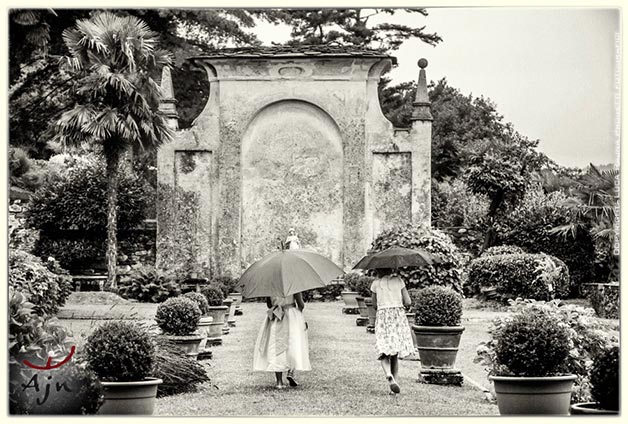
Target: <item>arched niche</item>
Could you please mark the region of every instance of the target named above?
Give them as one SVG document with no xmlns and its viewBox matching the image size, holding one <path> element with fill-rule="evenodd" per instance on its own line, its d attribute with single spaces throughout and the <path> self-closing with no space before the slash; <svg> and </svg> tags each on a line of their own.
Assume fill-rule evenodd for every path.
<svg viewBox="0 0 628 424">
<path fill-rule="evenodd" d="M 337 263 L 342 265 L 343 237 L 343 146 L 340 132 L 335 122 L 325 111 L 310 103 L 298 100 L 283 100 L 268 105 L 258 112 L 249 124 L 242 139 L 242 158 L 241 259 L 244 268 L 267 253 L 278 249 L 281 241 L 285 241 L 288 229 L 294 226 L 302 242 L 303 247 L 310 248 L 329 257 Z"/>
</svg>

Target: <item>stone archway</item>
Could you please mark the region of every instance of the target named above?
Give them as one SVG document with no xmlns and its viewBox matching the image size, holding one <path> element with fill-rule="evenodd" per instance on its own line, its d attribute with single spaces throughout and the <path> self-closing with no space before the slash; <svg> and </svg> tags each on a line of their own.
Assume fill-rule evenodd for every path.
<svg viewBox="0 0 628 424">
<path fill-rule="evenodd" d="M 295 227 L 304 247 L 310 247 L 341 265 L 343 260 L 343 152 L 341 135 L 335 122 L 327 113 L 311 103 L 297 100 L 283 100 L 267 106 L 257 113 L 247 128 L 242 139 L 242 153 L 241 258 L 243 268 L 279 247 L 280 239 L 285 240 L 288 228 Z"/>
</svg>

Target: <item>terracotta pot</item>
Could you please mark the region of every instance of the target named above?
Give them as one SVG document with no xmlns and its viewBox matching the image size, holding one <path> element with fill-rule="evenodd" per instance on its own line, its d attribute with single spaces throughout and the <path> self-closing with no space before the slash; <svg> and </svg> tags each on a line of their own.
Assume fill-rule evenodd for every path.
<svg viewBox="0 0 628 424">
<path fill-rule="evenodd" d="M 152 378 L 148 378 L 143 381 L 129 382 L 107 382 L 101 381 L 104 392 L 104 402 L 96 414 L 100 415 L 151 415 L 153 414 L 158 385 L 164 382 L 160 379 Z"/>
<path fill-rule="evenodd" d="M 570 401 L 573 384 L 576 378 L 575 374 L 566 376 L 540 377 L 524 377 L 492 376 L 488 377 L 494 384 L 500 415 L 569 415 Z"/>
<path fill-rule="evenodd" d="M 460 341 L 461 335 L 464 330 L 464 326 L 447 327 L 449 326 L 425 326 L 411 325 L 416 338 L 417 346 L 422 367 L 427 368 L 453 368 L 457 354 Z"/>
<path fill-rule="evenodd" d="M 360 314 L 360 316 L 364 318 L 368 318 L 368 314 L 367 307 L 365 302 L 365 298 L 361 296 L 356 296 L 356 300 Z"/>
<path fill-rule="evenodd" d="M 210 306 L 206 316 L 212 316 L 213 320 L 209 327 L 208 339 L 220 339 L 222 335 L 222 329 L 224 325 L 224 320 L 226 311 L 228 310 L 228 306 Z"/>
<path fill-rule="evenodd" d="M 571 415 L 618 415 L 619 411 L 610 410 L 602 409 L 598 403 L 592 403 L 579 403 L 571 405 L 570 410 Z"/>
<path fill-rule="evenodd" d="M 182 349 L 187 356 L 192 357 L 196 359 L 199 353 L 200 346 L 201 342 L 207 338 L 199 334 L 193 334 L 189 335 L 180 336 L 170 335 L 163 336 Z"/>
<path fill-rule="evenodd" d="M 358 304 L 356 298 L 359 294 L 357 292 L 349 291 L 342 291 L 341 294 L 343 300 L 347 308 L 358 308 Z"/>
</svg>

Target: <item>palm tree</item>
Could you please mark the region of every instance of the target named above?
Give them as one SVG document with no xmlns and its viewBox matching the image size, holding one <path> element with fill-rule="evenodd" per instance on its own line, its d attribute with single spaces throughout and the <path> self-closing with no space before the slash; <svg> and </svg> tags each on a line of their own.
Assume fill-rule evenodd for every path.
<svg viewBox="0 0 628 424">
<path fill-rule="evenodd" d="M 74 28 L 63 31 L 63 39 L 70 53 L 61 63 L 76 79 L 74 93 L 76 97 L 74 106 L 71 110 L 64 112 L 56 124 L 58 141 L 65 145 L 79 145 L 89 142 L 97 145 L 106 162 L 107 186 L 107 245 L 108 287 L 116 287 L 117 267 L 117 209 L 118 175 L 121 158 L 129 147 L 135 146 L 147 150 L 154 149 L 172 136 L 164 117 L 159 111 L 160 87 L 154 79 L 163 67 L 171 64 L 171 58 L 167 52 L 157 49 L 158 37 L 142 20 L 132 16 L 118 16 L 108 12 L 103 12 L 90 19 L 78 20 Z"/>
</svg>

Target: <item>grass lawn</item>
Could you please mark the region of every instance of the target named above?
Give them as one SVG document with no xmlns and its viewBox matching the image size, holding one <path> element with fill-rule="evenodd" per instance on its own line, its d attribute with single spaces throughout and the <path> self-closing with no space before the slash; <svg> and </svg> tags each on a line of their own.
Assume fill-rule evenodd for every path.
<svg viewBox="0 0 628 424">
<path fill-rule="evenodd" d="M 279 391 L 274 388 L 274 375 L 270 373 L 252 371 L 253 346 L 266 308 L 263 303 L 246 303 L 242 305 L 244 315 L 236 317 L 237 325 L 223 339 L 223 346 L 212 347 L 214 359 L 203 362 L 212 381 L 196 393 L 178 395 L 158 399 L 154 415 L 197 416 L 249 416 L 253 415 L 316 416 L 344 415 L 353 416 L 465 416 L 498 415 L 497 406 L 486 401 L 483 392 L 468 382 L 461 387 L 428 385 L 416 383 L 420 365 L 419 361 L 400 361 L 400 382 L 402 393 L 392 397 L 375 353 L 374 335 L 366 333 L 365 328 L 354 325 L 356 316 L 341 314 L 342 302 L 319 303 L 307 303 L 305 314 L 309 325 L 310 358 L 313 371 L 296 373 L 300 387 Z M 119 304 L 113 307 L 100 306 L 70 303 L 61 311 L 62 323 L 83 339 L 97 324 L 101 316 L 110 314 L 117 318 L 126 318 L 124 311 L 130 311 L 131 317 L 147 320 L 153 315 L 156 305 Z M 488 319 L 480 319 L 484 311 L 473 310 L 463 324 L 467 328 L 463 334 L 457 365 L 466 376 L 487 387 L 486 373 L 481 366 L 473 363 L 477 343 L 487 338 Z"/>
</svg>

